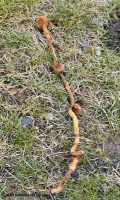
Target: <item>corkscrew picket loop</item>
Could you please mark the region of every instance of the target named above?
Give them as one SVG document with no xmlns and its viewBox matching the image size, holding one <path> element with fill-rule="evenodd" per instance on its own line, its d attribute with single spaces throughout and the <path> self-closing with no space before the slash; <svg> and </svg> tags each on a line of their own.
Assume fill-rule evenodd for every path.
<svg viewBox="0 0 120 200">
<path fill-rule="evenodd" d="M 63 83 L 65 89 L 68 94 L 69 97 L 70 107 L 68 112 L 73 122 L 74 138 L 75 136 L 73 145 L 71 149 L 71 161 L 68 167 L 68 169 L 65 175 L 62 180 L 61 180 L 54 186 L 47 191 L 48 193 L 55 194 L 62 192 L 63 192 L 65 186 L 71 176 L 75 171 L 78 165 L 80 158 L 82 158 L 84 155 L 84 151 L 82 150 L 78 150 L 78 149 L 80 142 L 80 131 L 78 117 L 77 117 L 80 113 L 81 112 L 81 108 L 80 105 L 75 102 L 75 98 L 72 90 L 69 84 L 66 80 L 64 74 L 64 64 L 62 64 L 60 63 L 55 50 L 54 45 L 54 40 L 48 29 L 49 27 L 50 22 L 47 17 L 48 16 L 38 16 L 35 21 L 35 25 L 39 30 L 43 32 L 43 34 L 46 39 L 51 52 L 53 57 L 53 63 L 52 68 L 55 73 L 60 76 L 61 79 Z"/>
</svg>

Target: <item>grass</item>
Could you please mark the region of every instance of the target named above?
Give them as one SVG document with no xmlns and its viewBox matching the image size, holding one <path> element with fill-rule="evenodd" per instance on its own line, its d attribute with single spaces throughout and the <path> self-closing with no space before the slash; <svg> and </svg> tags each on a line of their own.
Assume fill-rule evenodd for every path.
<svg viewBox="0 0 120 200">
<path fill-rule="evenodd" d="M 36 4 L 37 0 L 10 0 L 12 1 L 6 0 L 1 0 L 0 5 L 0 12 L 1 18 L 6 19 L 12 16 L 16 15 L 20 16 L 18 14 L 22 13 L 26 13 L 26 10 L 31 9 L 31 8 L 34 4 L 35 2 Z"/>
<path fill-rule="evenodd" d="M 0 57 L 0 132 L 1 136 L 0 143 L 0 198 L 4 199 L 3 195 L 10 192 L 17 193 L 32 192 L 33 190 L 51 186 L 59 180 L 65 172 L 69 161 L 69 152 L 73 141 L 72 124 L 67 113 L 68 104 L 67 99 L 67 95 L 59 78 L 52 72 L 50 68 L 52 61 L 51 56 L 45 42 L 38 42 L 36 38 L 37 33 L 34 29 L 33 22 L 33 18 L 38 15 L 47 14 L 51 20 L 55 21 L 57 25 L 51 31 L 59 44 L 63 45 L 63 51 L 59 53 L 59 57 L 62 63 L 65 63 L 66 77 L 76 92 L 76 101 L 80 102 L 83 108 L 83 112 L 80 117 L 81 133 L 81 146 L 86 152 L 85 158 L 81 161 L 80 166 L 77 171 L 78 178 L 73 177 L 69 182 L 63 194 L 53 197 L 57 200 L 61 199 L 68 200 L 78 199 L 87 200 L 116 200 L 120 198 L 119 163 L 119 150 L 120 138 L 119 134 L 120 126 L 120 96 L 119 92 L 120 72 L 119 73 L 120 59 L 119 52 L 109 49 L 105 46 L 104 39 L 107 39 L 107 31 L 103 28 L 110 18 L 111 9 L 120 5 L 118 0 L 108 4 L 101 4 L 97 1 L 75 0 L 77 1 L 43 1 L 33 0 L 25 1 L 21 0 L 9 1 L 2 0 L 0 3 L 0 18 L 1 22 L 0 27 Z M 26 116 L 32 116 L 34 120 L 34 127 L 23 128 L 21 124 L 21 119 Z M 68 153 L 67 158 L 64 153 Z"/>
</svg>

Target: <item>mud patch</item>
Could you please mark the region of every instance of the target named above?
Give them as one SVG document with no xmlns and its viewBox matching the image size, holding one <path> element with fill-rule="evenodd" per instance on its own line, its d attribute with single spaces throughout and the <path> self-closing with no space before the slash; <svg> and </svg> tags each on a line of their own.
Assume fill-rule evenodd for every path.
<svg viewBox="0 0 120 200">
<path fill-rule="evenodd" d="M 107 25 L 104 26 L 107 31 L 106 35 L 106 39 L 105 43 L 108 48 L 117 51 L 115 52 L 120 52 L 120 6 L 119 8 L 115 8 L 112 12 L 110 16 L 111 17 L 110 20 Z"/>
<path fill-rule="evenodd" d="M 108 156 L 110 158 L 114 160 L 115 159 L 120 158 L 120 136 L 115 137 L 114 139 L 112 138 L 108 138 L 105 143 L 104 146 L 104 150 Z"/>
</svg>

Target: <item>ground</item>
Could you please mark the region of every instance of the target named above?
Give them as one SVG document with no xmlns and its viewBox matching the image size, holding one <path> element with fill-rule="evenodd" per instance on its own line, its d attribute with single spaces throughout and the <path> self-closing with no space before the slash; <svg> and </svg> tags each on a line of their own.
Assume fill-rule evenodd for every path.
<svg viewBox="0 0 120 200">
<path fill-rule="evenodd" d="M 5 198 L 8 199 L 31 199 L 82 200 L 116 200 L 120 199 L 120 85 L 120 62 L 119 43 L 120 17 L 119 13 L 120 1 L 76 0 L 62 1 L 58 0 L 1 0 L 0 5 L 0 108 L 0 198 L 5 199 L 4 195 L 8 193 L 18 194 L 23 194 L 23 196 Z M 67 95 L 59 78 L 51 70 L 52 58 L 44 38 L 34 27 L 34 20 L 36 16 L 46 14 L 55 26 L 50 29 L 58 44 L 62 46 L 62 50 L 59 54 L 60 61 L 65 64 L 65 70 L 66 78 L 70 83 L 76 94 L 76 101 L 79 102 L 83 110 L 79 118 L 81 133 L 81 143 L 79 147 L 86 151 L 85 157 L 81 162 L 76 172 L 67 185 L 63 194 L 49 197 L 42 196 L 32 197 L 24 197 L 24 194 L 39 190 L 54 184 L 63 176 L 67 169 L 70 158 L 69 154 L 73 139 L 72 123 L 67 113 L 69 104 Z"/>
</svg>

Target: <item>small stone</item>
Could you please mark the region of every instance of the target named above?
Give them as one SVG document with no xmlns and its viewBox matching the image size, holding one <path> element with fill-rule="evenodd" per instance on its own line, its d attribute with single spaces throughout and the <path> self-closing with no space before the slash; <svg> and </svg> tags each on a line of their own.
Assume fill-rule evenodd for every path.
<svg viewBox="0 0 120 200">
<path fill-rule="evenodd" d="M 22 116 L 21 123 L 21 127 L 24 128 L 28 128 L 33 126 L 34 124 L 34 118 L 31 116 L 24 116 L 23 118 Z"/>
</svg>

